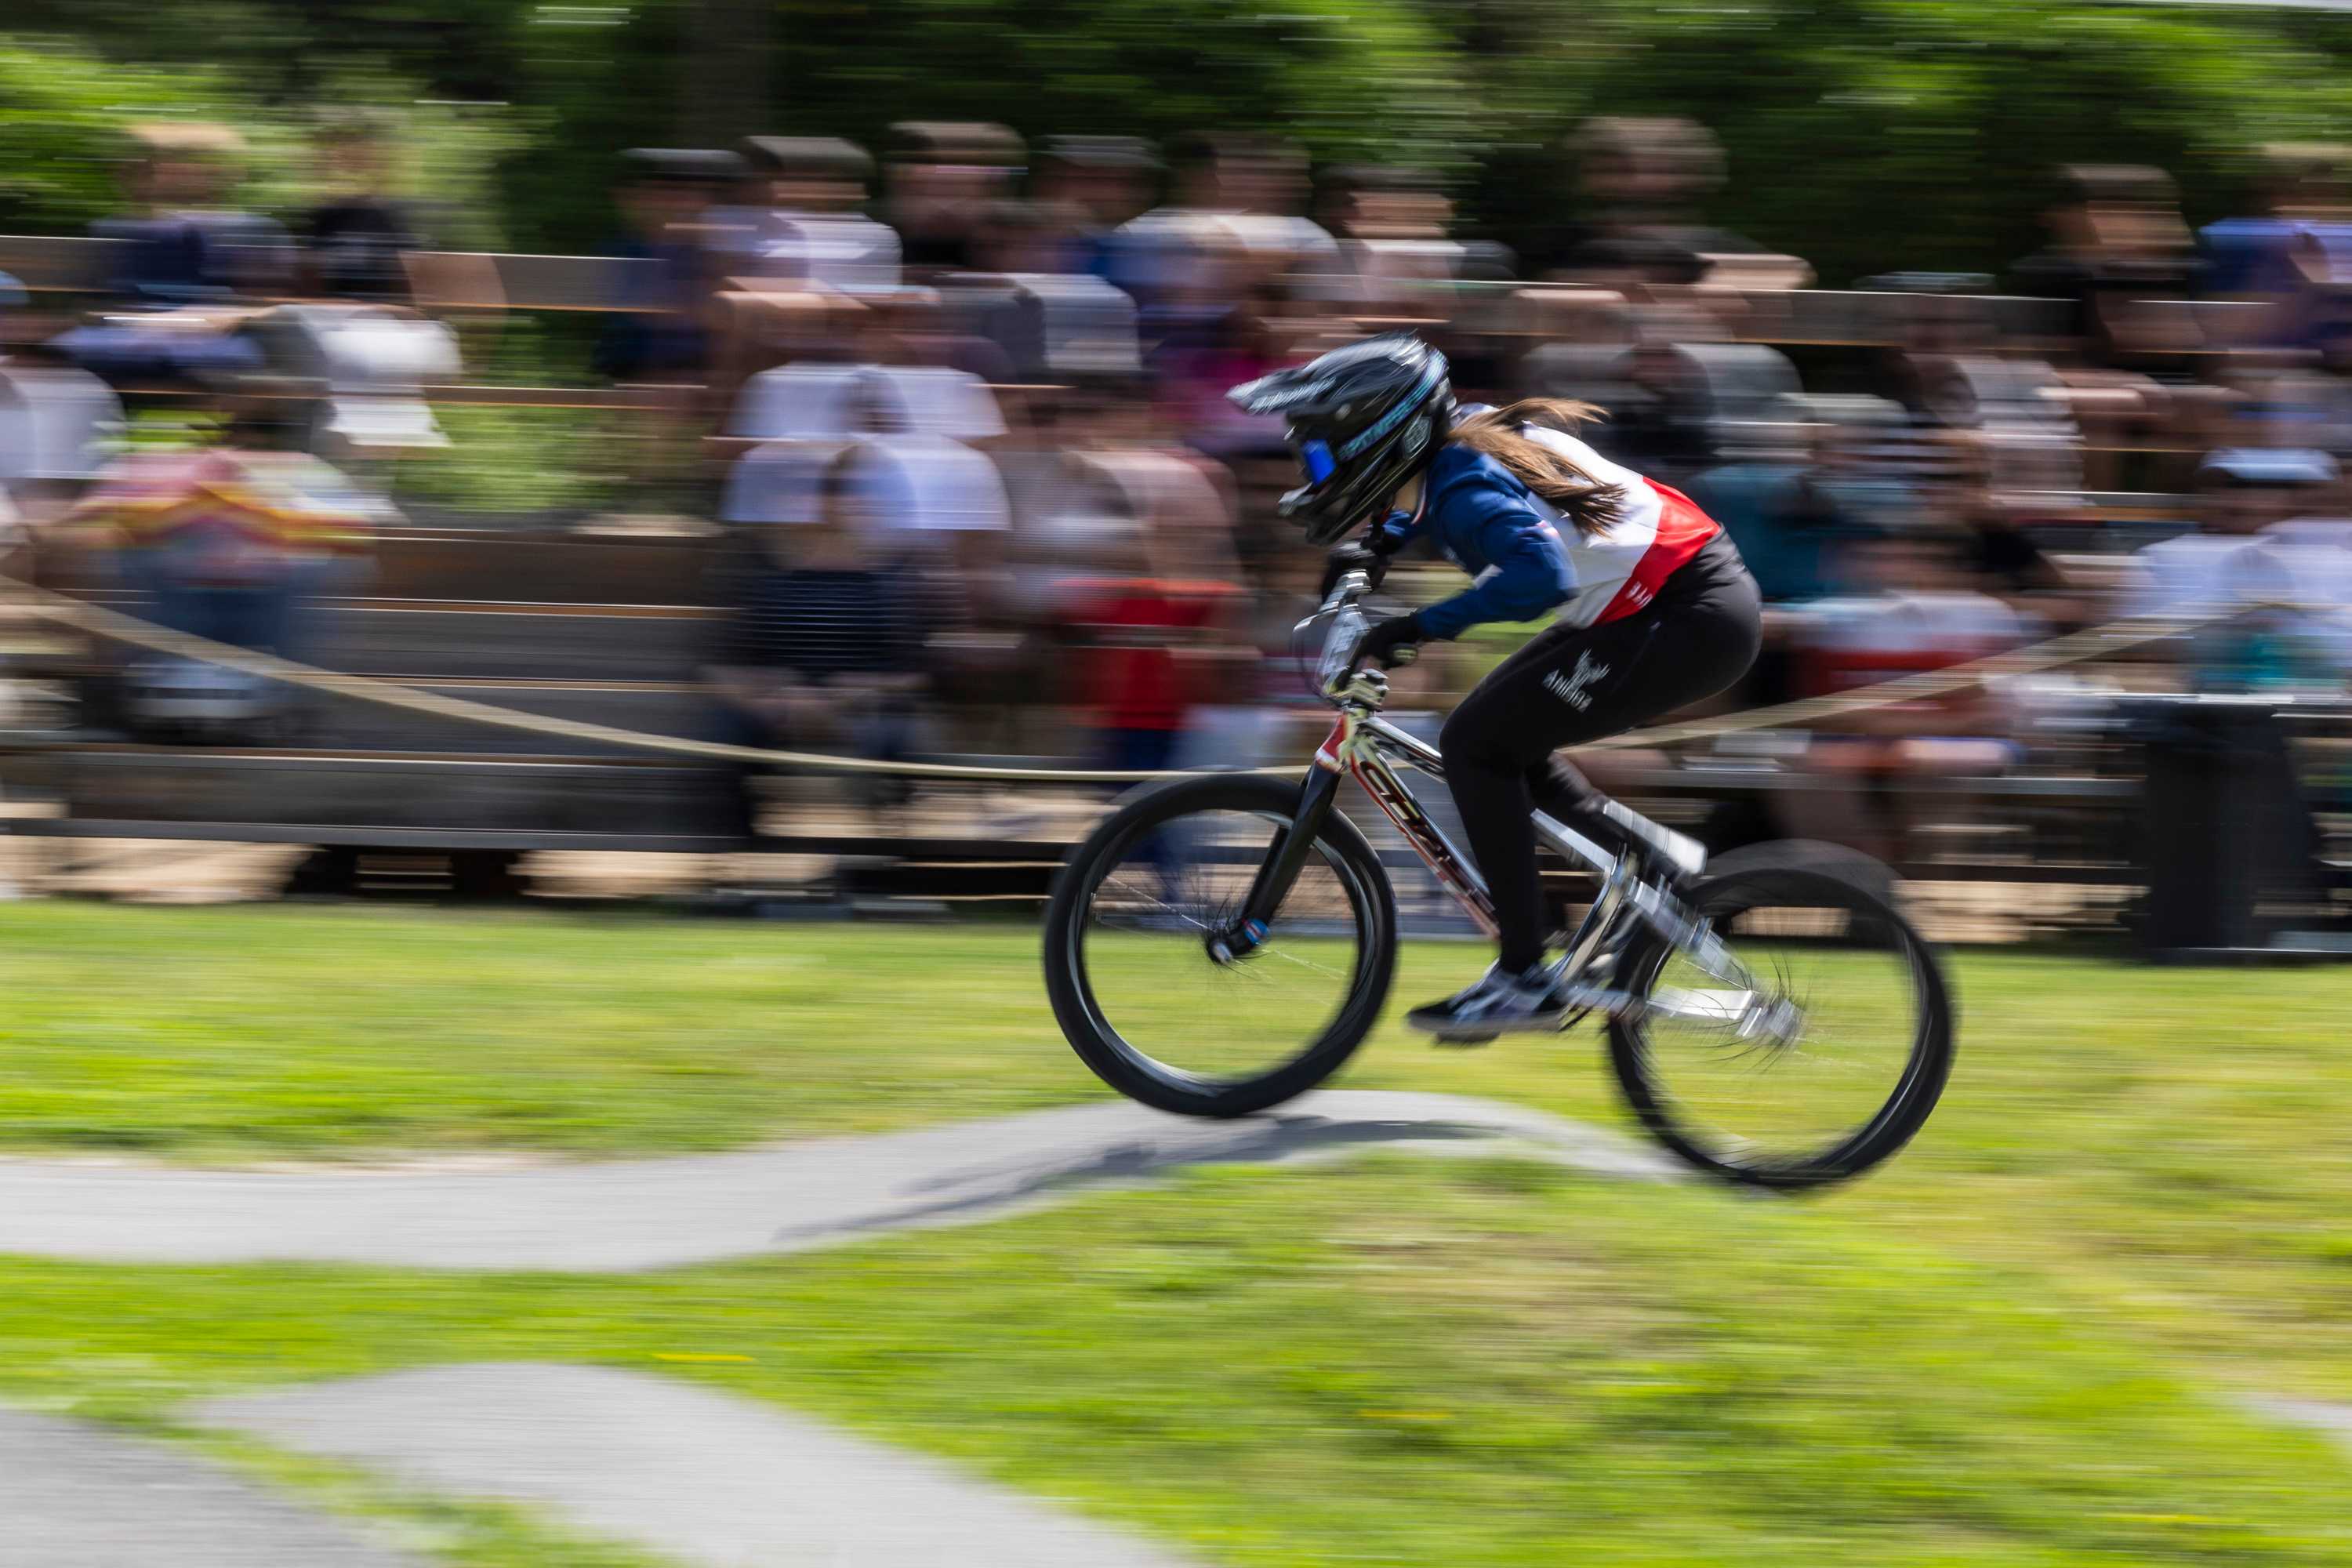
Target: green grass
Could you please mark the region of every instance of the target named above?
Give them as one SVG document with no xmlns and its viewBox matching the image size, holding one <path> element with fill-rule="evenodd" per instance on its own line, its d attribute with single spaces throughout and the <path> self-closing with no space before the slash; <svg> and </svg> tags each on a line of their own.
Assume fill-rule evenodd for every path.
<svg viewBox="0 0 2352 1568">
<path fill-rule="evenodd" d="M 2027 951 L 1957 953 L 1961 1059 L 1944 1104 L 1916 1146 L 1873 1178 L 1802 1203 L 1593 1182 L 1521 1163 L 1382 1161 L 1304 1172 L 1217 1171 L 1014 1222 L 648 1279 L 490 1279 L 296 1268 L 144 1269 L 0 1262 L 0 1394 L 152 1425 L 194 1394 L 478 1356 L 608 1362 L 706 1377 L 943 1453 L 1237 1563 L 2347 1563 L 2352 1468 L 2314 1441 L 2231 1414 L 2231 1391 L 2352 1398 L 2352 1068 L 2341 1043 L 2352 975 L 2340 969 L 2167 971 Z M 1061 1043 L 1038 990 L 1034 933 L 1024 927 L 882 928 L 336 909 L 136 910 L 49 904 L 1 908 L 0 1133 L 18 1148 L 131 1149 L 194 1159 L 505 1148 L 586 1156 L 987 1115 L 1101 1093 Z M 1341 1081 L 1486 1095 L 1624 1126 L 1590 1036 L 1435 1053 L 1387 1025 Z M 479 1568 L 565 1560 L 525 1522 L 352 1493 Z M 1484 961 L 1472 947 L 1409 946 L 1399 1004 L 1456 985 Z M 677 1352 L 749 1356 L 733 1365 L 661 1362 Z"/>
<path fill-rule="evenodd" d="M 1745 1201 L 1717 1190 L 1629 1187 L 1512 1163 L 1391 1160 L 1306 1174 L 1224 1170 L 1000 1225 L 646 1279 L 479 1278 L 279 1268 L 156 1270 L 17 1263 L 0 1270 L 0 1394 L 147 1423 L 206 1393 L 420 1363 L 519 1358 L 611 1363 L 699 1377 L 932 1450 L 1235 1563 L 2338 1563 L 2352 1556 L 2344 1463 L 2315 1439 L 2250 1422 L 2117 1333 L 2095 1299 L 1856 1224 L 1832 1206 Z"/>
<path fill-rule="evenodd" d="M 1034 937 L 1000 929 L 908 931 L 619 916 L 508 916 L 290 907 L 144 911 L 60 903 L 1 907 L 0 1139 L 18 1147 L 152 1151 L 200 1158 L 509 1149 L 577 1155 L 718 1147 L 774 1135 L 875 1129 L 1068 1101 L 1092 1092 L 1093 1080 L 1060 1042 L 1041 998 Z"/>
<path fill-rule="evenodd" d="M 883 928 L 667 920 L 639 915 L 492 915 L 331 908 L 124 909 L 57 903 L 1 906 L 0 1139 L 19 1149 L 138 1152 L 205 1161 L 517 1150 L 569 1157 L 714 1148 L 773 1137 L 875 1130 L 1073 1102 L 1105 1093 L 1063 1045 L 1041 994 L 1034 931 L 1023 927 Z M 2344 969 L 2167 971 L 2023 952 L 1980 951 L 1954 955 L 1962 1019 L 1959 1065 L 1943 1104 L 1916 1146 L 1875 1176 L 1826 1199 L 1840 1215 L 1895 1235 L 1927 1234 L 1986 1261 L 2078 1278 L 2202 1362 L 2242 1364 L 2244 1382 L 2352 1396 L 2352 1348 L 2344 1329 L 2352 1284 L 2352 1144 L 2341 1133 L 2352 1100 L 2352 1058 L 2341 1046 L 2352 978 Z M 1614 1090 L 1590 1032 L 1468 1052 L 1435 1052 L 1391 1022 L 1368 1043 L 1340 1083 L 1488 1095 L 1622 1127 Z M 1406 1004 L 1462 983 L 1484 960 L 1471 946 L 1409 943 L 1394 999 Z M 1171 997 L 1172 1013 L 1200 1008 L 1190 991 Z"/>
</svg>

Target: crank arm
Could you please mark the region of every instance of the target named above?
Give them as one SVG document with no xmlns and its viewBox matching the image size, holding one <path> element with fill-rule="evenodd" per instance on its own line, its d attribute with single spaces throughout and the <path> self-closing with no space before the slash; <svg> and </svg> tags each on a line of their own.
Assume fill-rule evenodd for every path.
<svg viewBox="0 0 2352 1568">
<path fill-rule="evenodd" d="M 1671 893 L 1654 883 L 1638 883 L 1629 894 L 1629 901 L 1641 918 L 1681 953 L 1709 976 L 1737 989 L 1752 992 L 1757 986 L 1753 976 L 1704 918 L 1692 915 Z"/>
<path fill-rule="evenodd" d="M 1609 987 L 1573 985 L 1564 993 L 1570 1008 L 1599 1011 L 1615 1017 L 1633 1017 L 1655 1015 L 1735 1028 L 1758 1011 L 1765 998 L 1751 990 L 1689 991 L 1667 987 L 1645 996 Z"/>
</svg>

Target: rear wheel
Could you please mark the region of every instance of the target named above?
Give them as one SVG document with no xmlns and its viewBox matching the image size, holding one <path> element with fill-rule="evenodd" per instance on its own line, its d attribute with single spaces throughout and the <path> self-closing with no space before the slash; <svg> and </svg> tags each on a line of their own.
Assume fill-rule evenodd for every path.
<svg viewBox="0 0 2352 1568">
<path fill-rule="evenodd" d="M 1841 852 L 1810 856 L 1801 845 L 1769 845 L 1728 857 L 1685 895 L 1755 979 L 1753 991 L 1730 985 L 1644 928 L 1620 964 L 1628 990 L 1652 1000 L 1652 1009 L 1611 1024 L 1612 1064 L 1631 1106 L 1652 1133 L 1685 1162 L 1733 1181 L 1778 1188 L 1804 1187 L 1853 1177 L 1894 1154 L 1916 1132 L 1938 1100 L 1954 1053 L 1950 993 L 1936 957 L 1881 889 L 1892 884 L 1881 867 Z"/>
<path fill-rule="evenodd" d="M 1058 1021 L 1077 1055 L 1108 1084 L 1139 1101 L 1179 1114 L 1238 1117 L 1283 1101 L 1320 1083 L 1346 1061 L 1376 1021 L 1393 972 L 1396 928 L 1392 891 L 1375 854 L 1360 831 L 1335 812 L 1328 816 L 1294 883 L 1260 941 L 1237 931 L 1242 906 L 1258 869 L 1297 808 L 1300 786 L 1269 778 L 1237 776 L 1181 780 L 1138 798 L 1099 825 L 1062 871 L 1046 914 L 1045 961 L 1048 992 Z"/>
</svg>

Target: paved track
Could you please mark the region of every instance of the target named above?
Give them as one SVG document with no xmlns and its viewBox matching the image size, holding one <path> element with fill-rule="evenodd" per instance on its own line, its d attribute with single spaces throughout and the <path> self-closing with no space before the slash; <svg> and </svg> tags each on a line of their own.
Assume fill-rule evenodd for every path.
<svg viewBox="0 0 2352 1568">
<path fill-rule="evenodd" d="M 1120 1100 L 871 1136 L 830 1138 L 718 1155 L 478 1172 L 221 1172 L 30 1161 L 0 1161 L 0 1252 L 88 1260 L 187 1263 L 299 1261 L 486 1270 L 633 1271 L 824 1246 L 882 1231 L 965 1224 L 1065 1200 L 1096 1184 L 1144 1179 L 1181 1165 L 1235 1162 L 1300 1162 L 1381 1147 L 1438 1154 L 1491 1151 L 1502 1142 L 1597 1174 L 1665 1179 L 1675 1168 L 1643 1144 L 1542 1112 L 1462 1096 L 1331 1089 L 1263 1116 L 1220 1122 L 1166 1116 Z"/>
<path fill-rule="evenodd" d="M 576 1533 L 649 1548 L 679 1563 L 733 1568 L 805 1563 L 844 1568 L 1181 1568 L 1178 1557 L 1065 1510 L 979 1480 L 939 1461 L 882 1446 L 782 1410 L 660 1376 L 599 1367 L 504 1363 L 447 1366 L 230 1398 L 198 1407 L 194 1417 L 296 1452 L 365 1467 L 408 1487 L 457 1497 L 526 1504 Z"/>
<path fill-rule="evenodd" d="M 236 1472 L 178 1449 L 78 1421 L 0 1409 L 0 1561 L 12 1568 L 425 1568 L 422 1560 L 372 1542 L 352 1525 L 311 1511 L 258 1488 Z"/>
<path fill-rule="evenodd" d="M 1437 1154 L 1516 1150 L 1614 1178 L 1664 1179 L 1675 1170 L 1642 1144 L 1540 1112 L 1465 1097 L 1335 1089 L 1259 1117 L 1218 1122 L 1168 1117 L 1119 1100 L 895 1133 L 820 1140 L 714 1156 L 483 1171 L 229 1172 L 0 1160 L 0 1252 L 98 1260 L 181 1263 L 279 1260 L 492 1270 L 639 1270 L 829 1245 L 884 1231 L 975 1223 L 1188 1165 L 1224 1162 L 1297 1163 L 1379 1148 Z M 290 1450 L 356 1464 L 417 1490 L 525 1504 L 583 1534 L 633 1543 L 685 1564 L 823 1563 L 840 1568 L 1181 1568 L 1178 1557 L 1065 1510 L 786 1412 L 668 1379 L 602 1368 L 503 1364 L 435 1368 L 209 1402 L 189 1416 Z M 413 1562 L 199 1458 L 84 1423 L 0 1411 L 0 1563 L 29 1568 L 413 1568 Z"/>
</svg>

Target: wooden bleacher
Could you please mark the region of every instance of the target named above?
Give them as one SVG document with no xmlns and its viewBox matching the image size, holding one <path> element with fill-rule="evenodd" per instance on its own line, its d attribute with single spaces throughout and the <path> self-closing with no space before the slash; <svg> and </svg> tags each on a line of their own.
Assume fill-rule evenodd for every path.
<svg viewBox="0 0 2352 1568">
<path fill-rule="evenodd" d="M 524 734 L 310 694 L 300 701 L 299 747 L 266 750 L 175 748 L 60 738 L 21 747 L 10 763 L 11 785 L 58 798 L 66 815 L 18 829 L 54 836 L 181 837 L 511 850 L 565 847 L 718 848 L 730 847 L 722 776 L 709 765 L 558 737 Z M 333 598 L 310 610 L 311 654 L 323 666 L 532 712 L 657 733 L 709 738 L 713 715 L 695 679 L 712 625 L 702 585 L 708 545 L 696 540 L 604 541 L 507 532 L 391 535 L 379 542 L 376 576 L 365 596 Z M 65 557 L 49 563 L 47 584 L 104 603 L 121 598 L 90 563 Z M 71 675 L 85 680 L 113 659 L 110 650 L 86 648 Z"/>
</svg>

